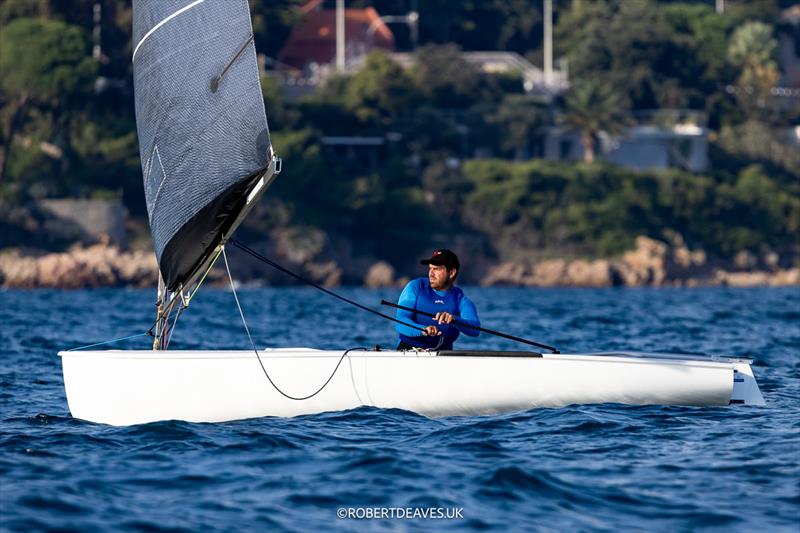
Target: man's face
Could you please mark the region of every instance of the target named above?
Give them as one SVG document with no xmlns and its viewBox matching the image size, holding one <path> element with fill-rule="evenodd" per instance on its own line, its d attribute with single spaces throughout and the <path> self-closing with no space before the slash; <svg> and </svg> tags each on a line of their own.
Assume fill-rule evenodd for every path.
<svg viewBox="0 0 800 533">
<path fill-rule="evenodd" d="M 448 289 L 452 282 L 452 278 L 455 276 L 456 270 L 454 269 L 448 270 L 446 266 L 430 264 L 428 275 L 431 287 L 436 290 L 441 290 Z"/>
</svg>

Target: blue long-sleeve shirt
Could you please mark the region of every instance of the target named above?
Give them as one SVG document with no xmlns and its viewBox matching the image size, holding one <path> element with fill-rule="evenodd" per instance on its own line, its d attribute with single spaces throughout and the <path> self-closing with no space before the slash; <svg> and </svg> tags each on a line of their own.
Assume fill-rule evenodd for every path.
<svg viewBox="0 0 800 533">
<path fill-rule="evenodd" d="M 475 305 L 463 292 L 459 287 L 453 287 L 446 291 L 438 291 L 431 288 L 429 279 L 424 277 L 410 281 L 401 293 L 398 304 L 410 308 L 432 314 L 440 312 L 447 312 L 458 318 L 459 324 L 439 324 L 432 318 L 413 312 L 398 309 L 396 316 L 397 320 L 423 328 L 430 325 L 434 325 L 441 331 L 444 338 L 440 350 L 453 350 L 453 344 L 461 332 L 467 335 L 475 337 L 479 335 L 479 331 L 468 326 L 480 327 L 480 323 Z M 435 348 L 440 340 L 438 336 L 423 336 L 419 330 L 398 323 L 396 327 L 400 340 L 414 346 L 424 348 Z"/>
</svg>

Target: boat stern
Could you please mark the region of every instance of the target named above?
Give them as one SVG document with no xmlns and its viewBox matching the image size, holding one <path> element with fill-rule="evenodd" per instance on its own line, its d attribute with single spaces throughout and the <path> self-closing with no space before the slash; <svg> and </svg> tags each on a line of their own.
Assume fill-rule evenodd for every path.
<svg viewBox="0 0 800 533">
<path fill-rule="evenodd" d="M 733 384 L 733 388 L 731 396 L 730 404 L 765 406 L 766 404 L 752 370 L 750 364 L 742 362 L 740 363 L 734 363 Z"/>
</svg>

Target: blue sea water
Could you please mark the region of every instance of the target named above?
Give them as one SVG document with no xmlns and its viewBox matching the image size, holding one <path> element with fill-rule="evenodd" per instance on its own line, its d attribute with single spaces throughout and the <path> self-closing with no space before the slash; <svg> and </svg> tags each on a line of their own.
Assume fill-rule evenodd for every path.
<svg viewBox="0 0 800 533">
<path fill-rule="evenodd" d="M 800 289 L 722 289 L 553 290 L 466 288 L 479 309 L 484 325 L 553 344 L 565 351 L 620 349 L 750 355 L 767 407 L 692 408 L 603 405 L 534 410 L 498 416 L 431 419 L 408 412 L 368 408 L 287 419 L 267 418 L 215 424 L 164 422 L 128 427 L 111 427 L 72 419 L 68 411 L 57 350 L 145 331 L 153 320 L 153 292 L 140 290 L 0 291 L 0 529 L 11 531 L 361 531 L 495 530 L 502 531 L 800 531 Z M 240 290 L 240 297 L 258 346 L 310 346 L 333 349 L 394 344 L 393 326 L 309 288 L 273 288 Z M 176 329 L 172 346 L 193 349 L 247 348 L 248 343 L 229 291 L 202 289 Z M 401 514 L 416 509 L 440 508 L 456 518 L 337 518 L 337 511 L 350 508 L 367 517 L 366 507 Z M 398 290 L 341 289 L 342 294 L 369 305 L 398 296 Z M 459 340 L 458 348 L 518 349 L 510 341 L 485 336 Z M 147 339 L 134 339 L 114 347 L 147 347 Z"/>
</svg>

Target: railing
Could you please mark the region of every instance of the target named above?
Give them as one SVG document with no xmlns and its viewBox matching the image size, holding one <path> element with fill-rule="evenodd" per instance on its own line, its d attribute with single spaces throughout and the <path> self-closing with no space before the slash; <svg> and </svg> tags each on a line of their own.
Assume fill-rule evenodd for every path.
<svg viewBox="0 0 800 533">
<path fill-rule="evenodd" d="M 707 125 L 707 115 L 701 111 L 689 109 L 656 109 L 654 110 L 646 110 L 636 111 L 632 113 L 633 125 L 644 126 L 653 126 L 666 129 L 672 129 L 683 126 L 695 126 L 698 128 L 705 128 Z"/>
</svg>

